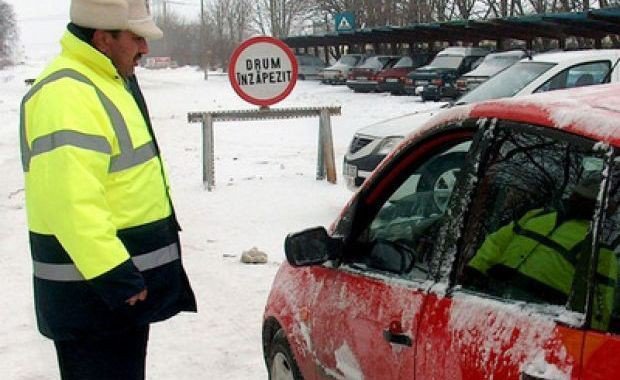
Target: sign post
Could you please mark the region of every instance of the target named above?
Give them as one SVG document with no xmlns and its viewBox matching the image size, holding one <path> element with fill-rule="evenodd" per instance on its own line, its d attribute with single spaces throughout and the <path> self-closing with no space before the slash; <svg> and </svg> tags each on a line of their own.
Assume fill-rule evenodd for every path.
<svg viewBox="0 0 620 380">
<path fill-rule="evenodd" d="M 214 121 L 260 120 L 311 117 L 319 117 L 319 135 L 316 180 L 326 179 L 331 183 L 336 183 L 336 173 L 330 115 L 340 115 L 341 111 L 340 107 L 316 107 L 271 109 L 270 106 L 282 100 L 288 96 L 296 84 L 298 71 L 297 62 L 291 50 L 281 41 L 271 37 L 262 36 L 252 38 L 242 43 L 232 54 L 228 70 L 228 77 L 235 92 L 243 99 L 252 104 L 260 106 L 259 110 L 238 110 L 207 112 L 193 112 L 188 114 L 188 122 L 202 122 L 203 185 L 210 192 L 215 186 L 215 171 L 213 125 Z"/>
</svg>

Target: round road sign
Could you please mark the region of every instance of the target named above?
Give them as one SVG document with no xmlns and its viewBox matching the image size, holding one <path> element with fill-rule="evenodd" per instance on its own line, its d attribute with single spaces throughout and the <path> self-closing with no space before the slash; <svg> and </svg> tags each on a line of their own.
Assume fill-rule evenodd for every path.
<svg viewBox="0 0 620 380">
<path fill-rule="evenodd" d="M 250 103 L 261 106 L 269 106 L 282 100 L 288 96 L 296 84 L 298 68 L 296 59 L 288 46 L 281 41 L 271 37 L 262 36 L 251 38 L 245 41 L 233 52 L 228 69 L 229 79 L 236 93 L 243 99 Z"/>
</svg>

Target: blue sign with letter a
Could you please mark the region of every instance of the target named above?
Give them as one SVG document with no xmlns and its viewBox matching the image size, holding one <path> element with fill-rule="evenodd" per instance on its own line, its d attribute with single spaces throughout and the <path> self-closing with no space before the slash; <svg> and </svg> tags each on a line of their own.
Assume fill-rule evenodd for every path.
<svg viewBox="0 0 620 380">
<path fill-rule="evenodd" d="M 351 31 L 356 28 L 355 23 L 355 15 L 351 12 L 342 12 L 335 15 L 335 23 L 336 27 L 335 28 L 337 32 L 344 31 Z"/>
</svg>

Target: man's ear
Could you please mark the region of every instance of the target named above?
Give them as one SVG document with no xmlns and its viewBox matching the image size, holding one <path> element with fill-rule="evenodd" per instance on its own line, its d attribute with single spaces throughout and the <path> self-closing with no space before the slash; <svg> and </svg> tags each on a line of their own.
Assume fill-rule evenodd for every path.
<svg viewBox="0 0 620 380">
<path fill-rule="evenodd" d="M 105 55 L 108 56 L 109 50 L 109 40 L 111 36 L 108 32 L 101 30 L 96 30 L 92 38 L 92 45 L 98 50 Z"/>
</svg>

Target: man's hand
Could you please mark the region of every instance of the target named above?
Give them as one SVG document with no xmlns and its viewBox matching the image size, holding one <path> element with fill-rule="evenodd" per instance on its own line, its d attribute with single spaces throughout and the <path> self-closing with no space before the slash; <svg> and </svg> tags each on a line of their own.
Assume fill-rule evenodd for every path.
<svg viewBox="0 0 620 380">
<path fill-rule="evenodd" d="M 139 293 L 131 297 L 125 301 L 125 302 L 131 306 L 133 306 L 139 301 L 143 301 L 146 299 L 147 295 L 147 289 L 144 289 Z"/>
</svg>

